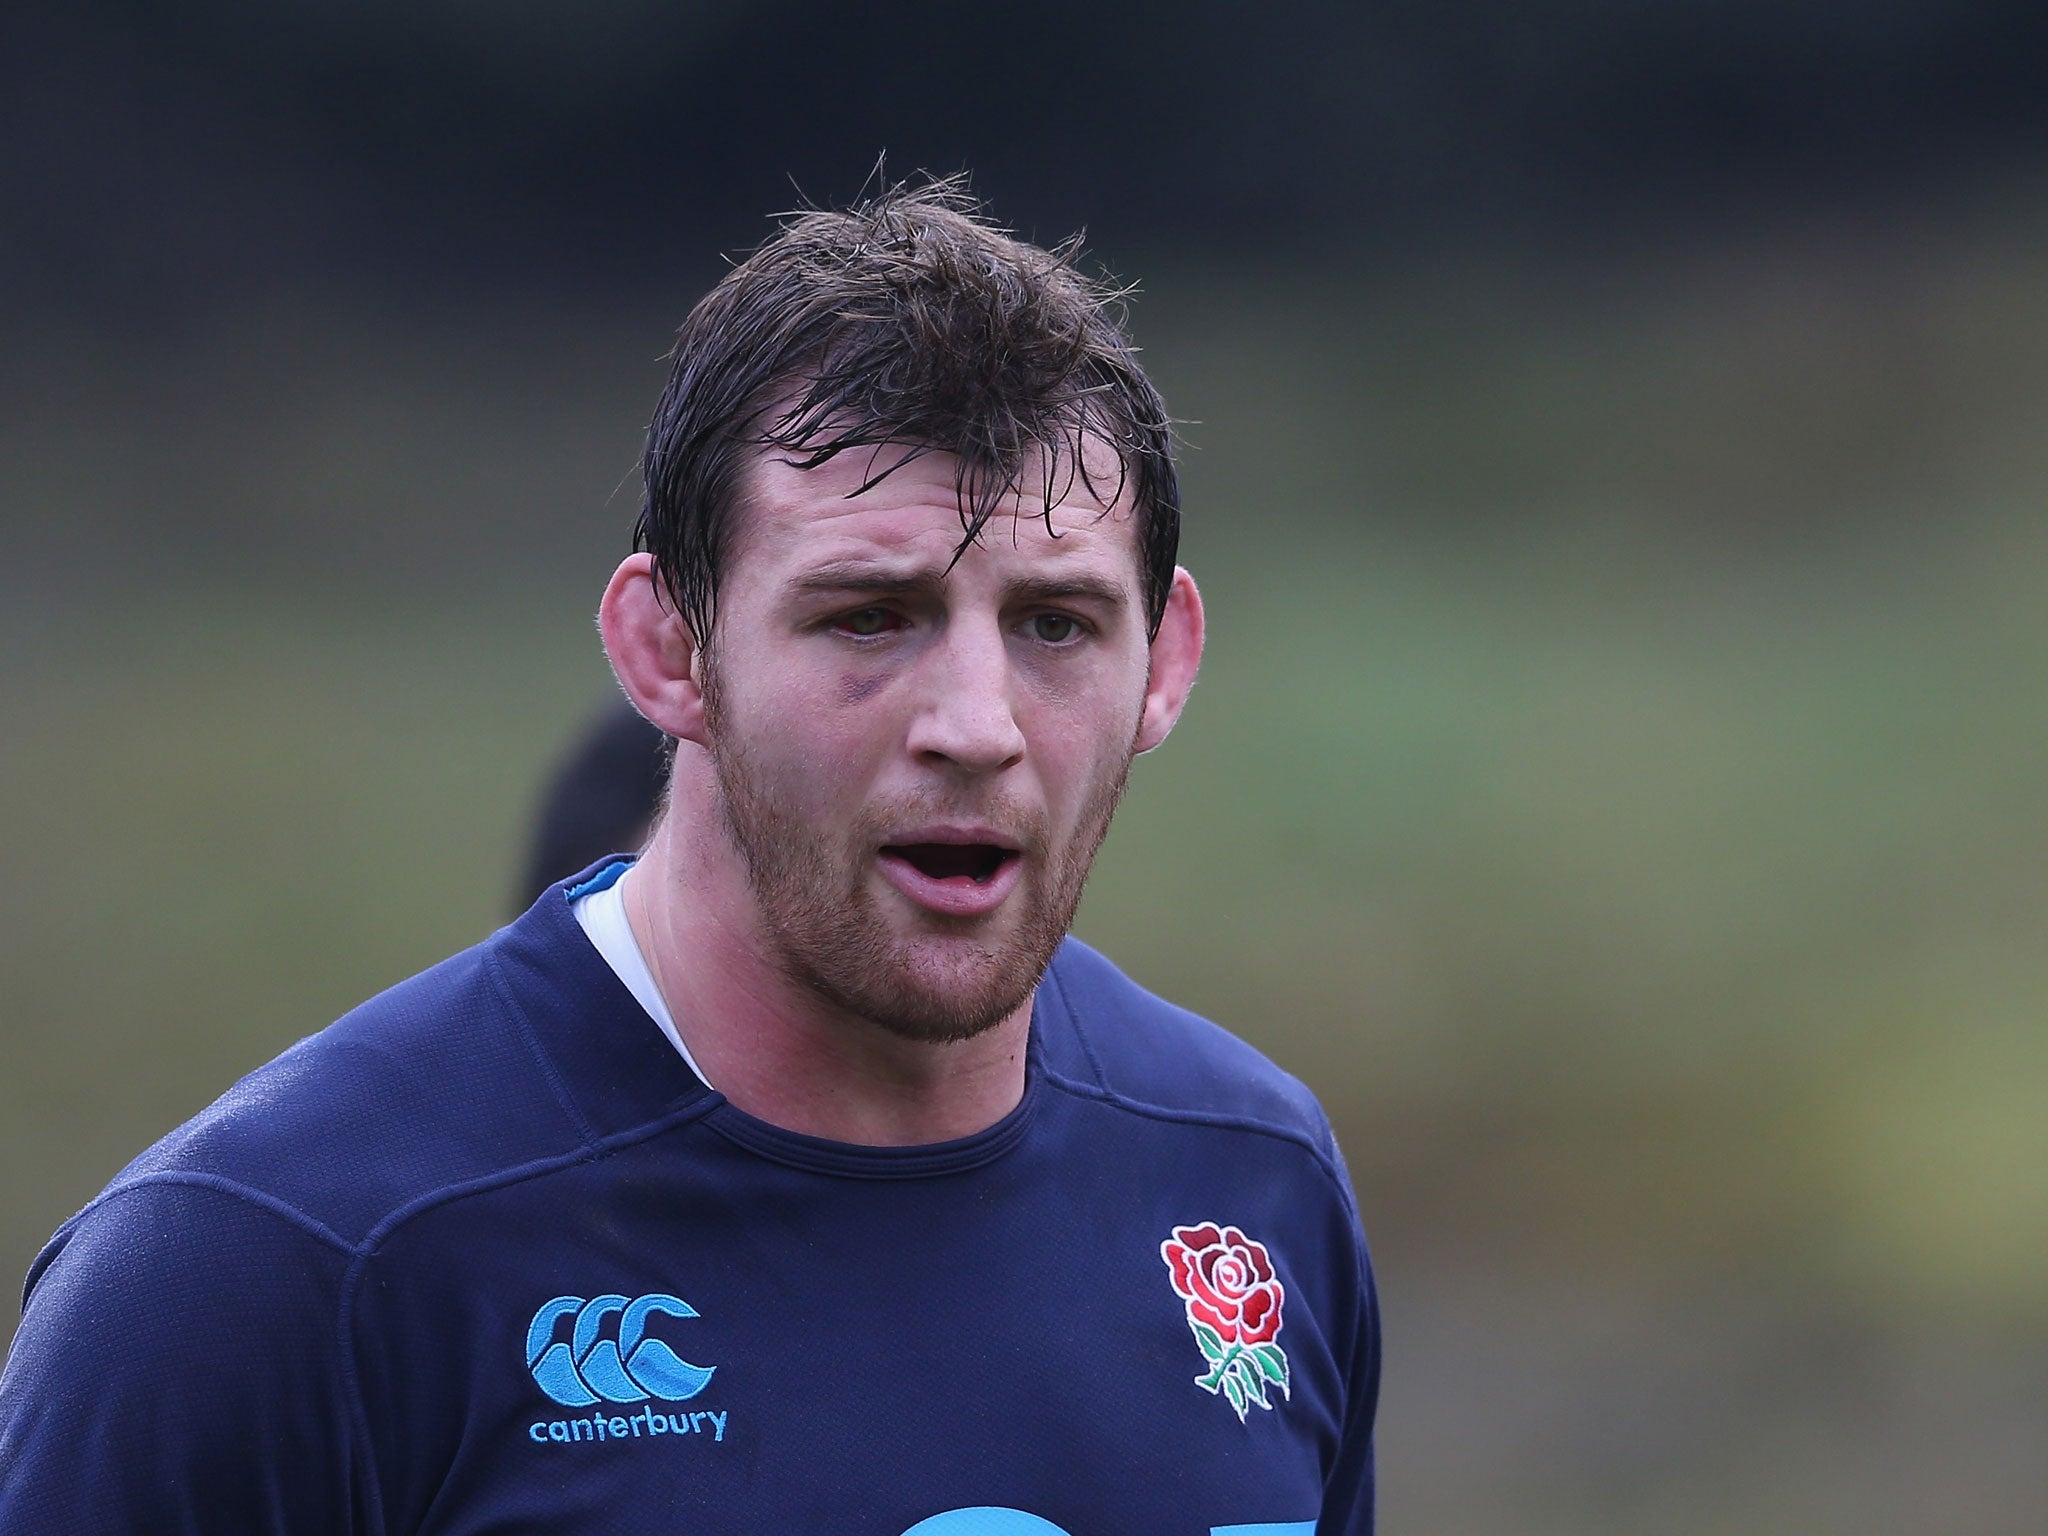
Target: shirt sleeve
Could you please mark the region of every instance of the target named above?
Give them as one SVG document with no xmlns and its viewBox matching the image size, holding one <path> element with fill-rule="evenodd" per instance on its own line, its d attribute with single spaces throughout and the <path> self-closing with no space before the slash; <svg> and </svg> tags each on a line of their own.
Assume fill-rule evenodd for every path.
<svg viewBox="0 0 2048 1536">
<path fill-rule="evenodd" d="M 1345 1201 L 1355 1248 L 1359 1305 L 1347 1378 L 1345 1411 L 1338 1452 L 1326 1482 L 1323 1506 L 1316 1528 L 1317 1536 L 1372 1536 L 1375 1520 L 1375 1480 L 1374 1437 L 1381 1376 L 1381 1333 L 1378 1300 L 1372 1266 L 1354 1199 Z M 1329 1147 L 1341 1185 L 1349 1195 L 1349 1176 L 1332 1139 Z"/>
<path fill-rule="evenodd" d="M 351 1461 L 352 1430 L 337 1298 L 351 1256 L 341 1241 L 287 1208 L 222 1183 L 149 1182 L 112 1192 L 59 1233 L 31 1271 L 22 1324 L 0 1380 L 0 1529 L 14 1536 L 117 1532 L 148 1536 L 335 1536 L 363 1529 L 362 1469 Z"/>
</svg>

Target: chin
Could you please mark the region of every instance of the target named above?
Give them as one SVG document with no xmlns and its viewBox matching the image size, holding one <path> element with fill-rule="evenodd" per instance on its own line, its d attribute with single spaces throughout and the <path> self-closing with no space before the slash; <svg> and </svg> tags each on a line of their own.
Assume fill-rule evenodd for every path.
<svg viewBox="0 0 2048 1536">
<path fill-rule="evenodd" d="M 925 937 L 890 945 L 888 955 L 873 955 L 857 971 L 833 965 L 828 973 L 814 972 L 804 980 L 835 1006 L 863 1018 L 891 1035 L 923 1043 L 955 1043 L 979 1036 L 1008 1019 L 1029 1002 L 1057 944 L 1023 944 L 1013 934 L 1001 937 Z"/>
</svg>

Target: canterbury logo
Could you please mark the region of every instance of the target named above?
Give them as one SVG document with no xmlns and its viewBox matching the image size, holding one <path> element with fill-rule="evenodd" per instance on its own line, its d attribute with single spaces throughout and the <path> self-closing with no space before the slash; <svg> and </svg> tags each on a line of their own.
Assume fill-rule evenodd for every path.
<svg viewBox="0 0 2048 1536">
<path fill-rule="evenodd" d="M 624 1404 L 650 1400 L 681 1401 L 699 1394 L 709 1383 L 717 1367 L 699 1367 L 680 1358 L 661 1340 L 645 1336 L 648 1319 L 655 1314 L 694 1319 L 696 1311 L 677 1297 L 653 1293 L 633 1300 L 621 1295 L 604 1295 L 588 1300 L 575 1296 L 560 1296 L 545 1303 L 534 1315 L 527 1334 L 526 1361 L 538 1385 L 557 1403 L 578 1408 L 604 1401 Z M 559 1322 L 574 1313 L 574 1321 L 567 1342 L 555 1338 Z M 615 1336 L 603 1333 L 607 1318 L 620 1314 Z"/>
</svg>

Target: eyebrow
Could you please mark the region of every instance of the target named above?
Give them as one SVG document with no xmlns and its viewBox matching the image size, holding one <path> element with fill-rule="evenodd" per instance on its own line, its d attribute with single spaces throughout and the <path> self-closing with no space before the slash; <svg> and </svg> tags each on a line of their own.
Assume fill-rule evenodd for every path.
<svg viewBox="0 0 2048 1536">
<path fill-rule="evenodd" d="M 881 596 L 935 596 L 945 588 L 946 573 L 926 567 L 904 569 L 857 559 L 828 563 L 805 572 L 791 584 L 798 592 L 871 594 Z M 1053 577 L 1018 577 L 1004 583 L 1003 596 L 1007 602 L 1030 601 L 1090 600 L 1113 608 L 1128 605 L 1131 595 L 1123 585 L 1100 575 L 1078 573 Z"/>
</svg>

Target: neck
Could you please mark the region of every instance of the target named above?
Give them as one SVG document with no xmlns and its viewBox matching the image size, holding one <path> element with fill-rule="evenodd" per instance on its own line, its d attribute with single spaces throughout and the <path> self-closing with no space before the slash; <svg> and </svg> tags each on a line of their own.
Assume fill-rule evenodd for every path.
<svg viewBox="0 0 2048 1536">
<path fill-rule="evenodd" d="M 1012 1110 L 1023 1095 L 1031 1000 L 989 1029 L 965 1041 L 938 1043 L 910 1040 L 829 1002 L 787 975 L 766 943 L 743 863 L 712 816 L 690 816 L 677 806 L 659 824 L 638 864 L 624 877 L 628 919 L 679 1032 L 711 1082 L 740 1110 L 787 1130 L 857 1145 L 916 1145 L 954 1139 L 986 1129 Z"/>
</svg>

